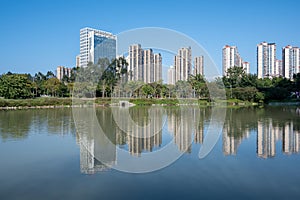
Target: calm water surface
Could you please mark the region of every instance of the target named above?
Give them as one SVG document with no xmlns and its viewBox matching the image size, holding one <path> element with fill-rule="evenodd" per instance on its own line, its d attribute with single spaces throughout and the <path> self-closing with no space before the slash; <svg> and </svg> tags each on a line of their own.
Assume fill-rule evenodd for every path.
<svg viewBox="0 0 300 200">
<path fill-rule="evenodd" d="M 126 173 L 115 170 L 105 165 L 100 161 L 101 153 L 106 147 L 101 137 L 88 129 L 84 131 L 76 131 L 71 109 L 22 110 L 18 111 L 0 111 L 0 199 L 209 199 L 300 199 L 300 122 L 299 107 L 242 108 L 226 109 L 226 116 L 222 133 L 216 145 L 207 157 L 199 160 L 198 153 L 206 136 L 212 113 L 211 108 L 184 107 L 186 108 L 165 108 L 163 113 L 157 112 L 154 119 L 156 126 L 163 129 L 156 134 L 146 139 L 134 138 L 135 130 L 129 135 L 117 126 L 110 108 L 100 108 L 96 110 L 97 120 L 112 143 L 125 150 L 131 157 L 142 158 L 146 153 L 158 151 L 172 141 L 178 150 L 184 153 L 177 161 L 165 168 L 154 172 L 139 174 Z M 148 107 L 129 109 L 133 120 L 141 126 L 148 123 L 149 118 Z M 111 153 L 103 159 L 113 167 L 117 162 L 118 156 L 114 149 L 106 149 Z M 146 129 L 138 130 L 146 134 L 154 130 Z M 192 125 L 191 119 L 198 123 Z"/>
</svg>

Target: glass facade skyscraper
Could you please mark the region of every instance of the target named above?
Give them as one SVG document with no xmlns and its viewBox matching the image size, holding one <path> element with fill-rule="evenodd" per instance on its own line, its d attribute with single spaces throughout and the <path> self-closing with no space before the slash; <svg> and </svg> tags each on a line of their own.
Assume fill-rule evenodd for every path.
<svg viewBox="0 0 300 200">
<path fill-rule="evenodd" d="M 116 36 L 111 33 L 103 31 L 90 28 L 84 28 L 80 30 L 80 67 L 85 67 L 87 66 L 89 62 L 96 63 L 102 58 L 106 58 L 110 60 L 110 61 L 115 58 L 116 58 Z"/>
</svg>

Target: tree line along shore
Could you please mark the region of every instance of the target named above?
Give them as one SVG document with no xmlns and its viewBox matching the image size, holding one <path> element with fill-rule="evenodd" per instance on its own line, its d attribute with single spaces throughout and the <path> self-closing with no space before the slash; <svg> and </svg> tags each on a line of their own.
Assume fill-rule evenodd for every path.
<svg viewBox="0 0 300 200">
<path fill-rule="evenodd" d="M 19 74 L 9 72 L 0 76 L 0 107 L 30 107 L 53 106 L 72 106 L 72 97 L 81 98 L 93 98 L 96 105 L 110 105 L 111 99 L 124 98 L 137 105 L 150 105 L 154 104 L 167 105 L 189 104 L 208 105 L 222 105 L 225 103 L 228 105 L 252 105 L 263 104 L 275 101 L 298 102 L 300 98 L 300 73 L 294 75 L 292 80 L 281 77 L 258 79 L 255 74 L 246 74 L 242 67 L 234 67 L 228 69 L 226 76 L 218 77 L 214 81 L 209 81 L 203 76 L 199 74 L 195 75 L 191 75 L 187 81 L 177 81 L 175 85 L 166 84 L 161 81 L 150 83 L 145 83 L 138 81 L 129 81 L 130 72 L 127 71 L 128 64 L 124 58 L 119 58 L 110 62 L 107 60 L 101 60 L 96 64 L 91 63 L 85 68 L 73 68 L 70 77 L 65 76 L 60 80 L 50 71 L 45 74 L 39 72 L 32 76 L 31 74 Z"/>
</svg>

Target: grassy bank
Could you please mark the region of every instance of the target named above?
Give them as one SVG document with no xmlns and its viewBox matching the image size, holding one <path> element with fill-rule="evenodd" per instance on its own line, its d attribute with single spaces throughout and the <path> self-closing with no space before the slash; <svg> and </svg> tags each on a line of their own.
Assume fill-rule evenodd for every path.
<svg viewBox="0 0 300 200">
<path fill-rule="evenodd" d="M 167 98 L 163 99 L 147 98 L 132 98 L 130 99 L 123 99 L 138 106 L 159 105 L 173 106 L 184 105 L 197 105 L 205 107 L 206 106 L 253 106 L 258 105 L 257 103 L 247 102 L 248 101 L 243 101 L 236 99 L 223 100 L 219 100 L 211 102 L 206 100 L 190 99 L 177 99 Z M 4 108 L 7 107 L 27 108 L 34 107 L 52 106 L 56 107 L 67 106 L 72 106 L 72 98 L 58 98 L 40 97 L 42 98 L 28 99 L 16 99 L 18 100 L 10 99 L 0 99 L 0 107 Z M 89 101 L 91 105 L 94 103 L 100 106 L 108 106 L 112 103 L 117 101 L 120 99 L 102 98 L 93 99 L 79 100 L 83 102 Z"/>
<path fill-rule="evenodd" d="M 29 107 L 48 106 L 71 106 L 72 104 L 72 99 L 70 98 L 48 98 L 40 97 L 42 98 L 28 99 L 0 99 L 0 107 Z"/>
</svg>

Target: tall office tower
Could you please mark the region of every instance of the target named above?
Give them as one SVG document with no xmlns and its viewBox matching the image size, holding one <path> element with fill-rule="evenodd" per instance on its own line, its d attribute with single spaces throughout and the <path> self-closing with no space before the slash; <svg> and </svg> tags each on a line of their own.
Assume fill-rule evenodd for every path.
<svg viewBox="0 0 300 200">
<path fill-rule="evenodd" d="M 67 68 L 62 66 L 58 66 L 56 70 L 56 75 L 57 79 L 61 80 L 65 77 L 63 76 L 67 76 L 69 78 L 71 77 L 71 73 L 72 69 L 71 68 Z"/>
<path fill-rule="evenodd" d="M 152 49 L 146 49 L 148 50 L 143 50 L 143 80 L 145 83 L 149 83 L 154 82 L 154 57 Z"/>
<path fill-rule="evenodd" d="M 192 74 L 192 63 L 191 47 L 186 48 L 185 46 L 184 48 L 180 48 L 178 51 L 178 55 L 174 57 L 175 78 L 175 82 L 180 81 L 178 80 L 187 81 L 189 76 L 190 75 Z"/>
<path fill-rule="evenodd" d="M 232 46 L 226 45 L 223 48 L 222 53 L 222 57 L 223 75 L 225 76 L 227 75 L 227 71 L 230 67 L 231 68 L 235 66 L 238 67 L 242 67 L 243 60 L 242 59 L 240 55 L 236 46 Z"/>
<path fill-rule="evenodd" d="M 204 75 L 204 57 L 202 56 L 197 56 L 199 57 L 195 57 L 194 62 L 194 75 L 201 74 L 199 75 Z"/>
<path fill-rule="evenodd" d="M 161 80 L 162 80 L 162 57 L 160 53 L 156 54 L 154 54 L 154 80 L 152 81 L 157 82 Z"/>
<path fill-rule="evenodd" d="M 76 63 L 75 67 L 79 67 L 80 65 L 80 55 L 77 55 L 76 58 Z"/>
<path fill-rule="evenodd" d="M 169 70 L 168 68 L 168 81 L 167 79 L 168 83 L 168 84 L 173 85 L 175 85 L 175 70 L 173 66 L 170 66 Z"/>
<path fill-rule="evenodd" d="M 294 74 L 300 73 L 300 55 L 299 51 L 300 51 L 298 47 L 293 47 L 289 45 L 282 49 L 283 72 L 283 76 L 287 78 L 292 79 Z"/>
<path fill-rule="evenodd" d="M 278 76 L 278 74 L 276 74 L 276 45 L 275 43 L 271 43 L 263 42 L 257 45 L 257 74 L 258 78 L 265 78 L 269 77 Z"/>
<path fill-rule="evenodd" d="M 275 73 L 279 76 L 283 76 L 283 69 L 282 60 L 276 60 L 275 69 L 276 72 Z"/>
<path fill-rule="evenodd" d="M 250 63 L 248 62 L 242 62 L 242 66 L 245 72 L 245 73 L 250 74 Z"/>
<path fill-rule="evenodd" d="M 103 31 L 90 28 L 84 28 L 80 30 L 80 67 L 85 67 L 91 62 L 95 64 L 99 61 L 99 59 L 105 58 L 109 59 L 109 61 L 116 58 L 116 36 L 111 33 Z"/>
<path fill-rule="evenodd" d="M 144 78 L 143 65 L 144 64 L 143 59 L 144 55 L 143 54 L 143 49 L 142 49 L 140 44 L 134 44 L 129 47 L 129 63 L 128 67 L 129 81 L 143 81 Z"/>
</svg>

